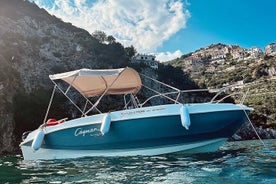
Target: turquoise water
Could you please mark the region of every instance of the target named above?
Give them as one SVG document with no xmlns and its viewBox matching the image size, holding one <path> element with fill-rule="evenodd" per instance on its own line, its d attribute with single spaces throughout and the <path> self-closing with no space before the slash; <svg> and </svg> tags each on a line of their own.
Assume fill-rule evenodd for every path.
<svg viewBox="0 0 276 184">
<path fill-rule="evenodd" d="M 211 184 L 216 183 L 231 183 L 235 184 L 258 183 L 272 183 L 276 184 L 276 140 L 265 140 L 267 147 L 265 149 L 259 141 L 250 141 L 232 142 L 228 143 L 219 151 L 214 153 L 191 155 L 171 154 L 159 156 L 142 157 L 89 158 L 45 161 L 23 161 L 22 156 L 14 156 L 0 157 L 0 183 L 68 183 L 149 183 L 153 184 L 166 183 L 170 184 L 177 183 L 192 183 L 196 184 L 207 183 Z"/>
</svg>

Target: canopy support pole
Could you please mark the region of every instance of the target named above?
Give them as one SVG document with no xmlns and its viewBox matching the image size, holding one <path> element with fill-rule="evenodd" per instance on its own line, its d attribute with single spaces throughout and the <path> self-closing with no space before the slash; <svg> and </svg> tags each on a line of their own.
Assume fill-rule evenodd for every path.
<svg viewBox="0 0 276 184">
<path fill-rule="evenodd" d="M 137 102 L 133 94 L 129 94 L 131 95 L 132 102 L 136 109 L 137 108 L 139 107 Z"/>
<path fill-rule="evenodd" d="M 83 116 L 85 116 L 84 112 L 70 99 L 67 95 L 66 93 L 65 95 L 65 93 L 52 79 L 52 81 L 55 85 L 62 93 L 75 107 L 81 112 Z"/>
<path fill-rule="evenodd" d="M 57 86 L 55 83 L 54 89 L 53 89 L 49 104 L 48 105 L 46 113 L 43 121 L 43 126 L 46 122 L 46 118 L 47 119 L 50 108 L 53 100 L 54 94 Z"/>
<path fill-rule="evenodd" d="M 70 84 L 65 92 L 66 95 L 73 84 L 77 76 L 76 75 Z"/>
<path fill-rule="evenodd" d="M 89 110 L 84 113 L 86 115 L 92 110 L 97 107 L 97 106 L 103 97 L 108 91 L 117 80 L 124 71 L 125 69 L 120 73 L 119 74 L 109 86 L 107 86 L 104 92 L 95 103 Z"/>
</svg>

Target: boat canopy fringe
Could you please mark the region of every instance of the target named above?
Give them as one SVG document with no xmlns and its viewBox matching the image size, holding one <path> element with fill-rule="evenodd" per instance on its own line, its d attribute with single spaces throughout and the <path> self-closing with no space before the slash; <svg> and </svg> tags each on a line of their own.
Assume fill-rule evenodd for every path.
<svg viewBox="0 0 276 184">
<path fill-rule="evenodd" d="M 49 76 L 52 81 L 55 80 L 60 79 L 66 82 L 80 92 L 83 96 L 87 97 L 91 97 L 98 96 L 104 94 L 108 95 L 127 94 L 131 93 L 136 94 L 141 88 L 142 84 L 141 79 L 137 71 L 131 68 L 127 67 L 126 68 L 114 69 L 101 70 L 81 69 L 73 71 L 52 75 Z"/>
</svg>

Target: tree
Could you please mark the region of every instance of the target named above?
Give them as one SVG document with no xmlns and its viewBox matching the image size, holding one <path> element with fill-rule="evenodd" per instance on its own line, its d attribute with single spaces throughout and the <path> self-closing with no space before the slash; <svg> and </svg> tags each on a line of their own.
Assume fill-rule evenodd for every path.
<svg viewBox="0 0 276 184">
<path fill-rule="evenodd" d="M 233 58 L 233 57 L 230 52 L 228 53 L 226 53 L 226 60 L 229 61 Z"/>
<path fill-rule="evenodd" d="M 126 56 L 130 58 L 134 56 L 137 52 L 133 45 L 129 46 L 131 47 L 125 47 L 125 50 Z"/>
<path fill-rule="evenodd" d="M 116 39 L 111 35 L 110 34 L 107 38 L 107 42 L 110 44 L 117 42 L 116 41 Z"/>
<path fill-rule="evenodd" d="M 92 33 L 92 36 L 97 39 L 100 43 L 102 43 L 106 41 L 107 41 L 107 37 L 106 33 L 102 31 L 96 30 L 96 31 Z"/>
</svg>

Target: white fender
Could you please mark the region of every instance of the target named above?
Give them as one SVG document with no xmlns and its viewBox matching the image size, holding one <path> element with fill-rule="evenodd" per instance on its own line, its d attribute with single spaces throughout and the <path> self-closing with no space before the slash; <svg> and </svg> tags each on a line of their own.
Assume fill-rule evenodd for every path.
<svg viewBox="0 0 276 184">
<path fill-rule="evenodd" d="M 110 113 L 108 113 L 103 117 L 100 130 L 102 134 L 103 135 L 107 133 L 109 131 L 111 122 L 111 118 Z"/>
<path fill-rule="evenodd" d="M 32 147 L 34 151 L 37 151 L 41 146 L 44 139 L 44 135 L 45 135 L 43 130 L 41 128 L 36 134 L 33 140 L 31 147 Z"/>
<path fill-rule="evenodd" d="M 186 105 L 182 105 L 182 107 L 180 109 L 180 114 L 182 126 L 186 128 L 188 131 L 191 123 L 191 122 L 189 113 L 188 108 Z"/>
</svg>

